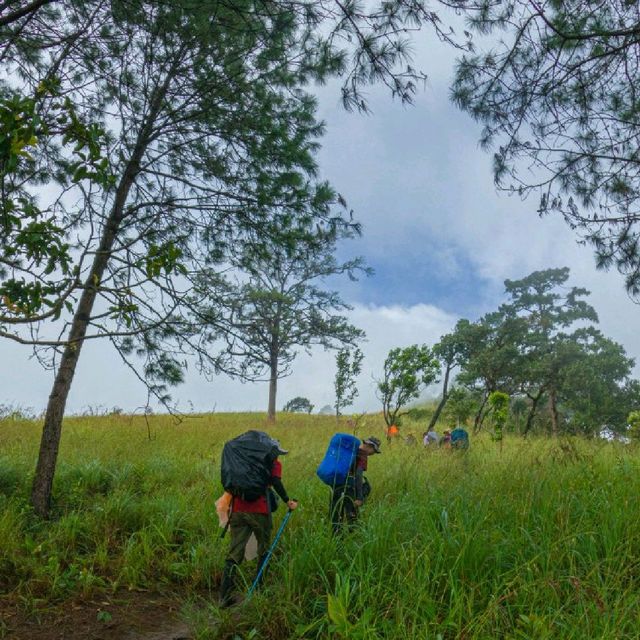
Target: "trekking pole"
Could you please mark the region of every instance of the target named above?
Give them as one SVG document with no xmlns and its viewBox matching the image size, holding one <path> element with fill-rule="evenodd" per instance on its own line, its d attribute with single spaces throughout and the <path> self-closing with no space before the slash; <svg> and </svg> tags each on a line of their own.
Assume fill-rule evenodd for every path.
<svg viewBox="0 0 640 640">
<path fill-rule="evenodd" d="M 253 583 L 248 591 L 246 600 L 250 599 L 258 584 L 274 550 L 283 531 L 292 513 L 292 509 L 289 509 L 285 515 L 272 544 L 268 551 L 266 556 Z"/>
</svg>

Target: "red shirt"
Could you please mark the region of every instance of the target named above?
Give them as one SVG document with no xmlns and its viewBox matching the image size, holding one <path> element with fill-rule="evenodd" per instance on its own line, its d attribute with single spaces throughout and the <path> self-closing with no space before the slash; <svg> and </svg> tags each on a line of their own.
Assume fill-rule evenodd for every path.
<svg viewBox="0 0 640 640">
<path fill-rule="evenodd" d="M 368 464 L 368 457 L 366 454 L 359 450 L 355 459 L 353 467 L 353 471 L 355 472 L 359 470 L 366 471 Z"/>
<path fill-rule="evenodd" d="M 238 496 L 233 497 L 232 512 L 254 513 L 267 515 L 270 513 L 266 497 L 266 494 L 254 501 L 246 501 Z M 282 466 L 280 460 L 275 460 L 273 465 L 272 474 L 272 478 L 282 478 Z"/>
</svg>

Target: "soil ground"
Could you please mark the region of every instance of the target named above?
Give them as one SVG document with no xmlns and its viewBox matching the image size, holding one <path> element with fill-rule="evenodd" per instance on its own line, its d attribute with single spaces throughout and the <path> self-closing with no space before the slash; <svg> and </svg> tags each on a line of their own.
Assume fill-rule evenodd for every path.
<svg viewBox="0 0 640 640">
<path fill-rule="evenodd" d="M 192 636 L 189 627 L 179 618 L 183 602 L 175 598 L 159 594 L 123 591 L 112 595 L 102 596 L 94 600 L 75 600 L 52 608 L 34 611 L 28 614 L 20 610 L 15 603 L 0 600 L 0 638 L 8 640 L 190 640 Z"/>
</svg>

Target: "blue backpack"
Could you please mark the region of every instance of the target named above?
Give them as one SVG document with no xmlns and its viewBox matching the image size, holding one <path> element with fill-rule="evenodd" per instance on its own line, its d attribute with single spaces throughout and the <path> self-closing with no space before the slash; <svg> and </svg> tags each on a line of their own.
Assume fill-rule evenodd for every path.
<svg viewBox="0 0 640 640">
<path fill-rule="evenodd" d="M 325 455 L 317 470 L 318 477 L 326 484 L 333 487 L 343 485 L 347 482 L 347 478 L 350 470 L 357 455 L 358 449 L 361 443 L 359 439 L 352 435 L 348 434 L 339 433 L 332 436 L 329 446 Z"/>
<path fill-rule="evenodd" d="M 457 449 L 469 449 L 469 438 L 468 434 L 466 430 L 462 428 L 457 428 L 452 431 L 451 436 L 451 447 Z"/>
</svg>

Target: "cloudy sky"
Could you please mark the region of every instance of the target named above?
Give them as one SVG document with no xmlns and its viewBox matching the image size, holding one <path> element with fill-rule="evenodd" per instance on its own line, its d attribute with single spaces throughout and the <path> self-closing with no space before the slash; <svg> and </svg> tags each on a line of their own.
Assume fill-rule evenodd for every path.
<svg viewBox="0 0 640 640">
<path fill-rule="evenodd" d="M 576 237 L 558 217 L 538 218 L 535 199 L 525 201 L 496 192 L 492 180 L 490 156 L 478 148 L 479 126 L 448 102 L 448 89 L 453 69 L 454 53 L 425 39 L 416 48 L 417 65 L 429 73 L 429 83 L 410 108 L 393 101 L 382 87 L 368 92 L 372 115 L 345 113 L 340 104 L 337 84 L 318 89 L 321 117 L 328 127 L 319 158 L 322 174 L 340 191 L 363 225 L 363 237 L 343 249 L 346 255 L 363 255 L 376 274 L 358 282 L 338 285 L 345 299 L 352 305 L 351 320 L 366 331 L 365 360 L 354 411 L 378 410 L 373 379 L 379 375 L 388 349 L 415 343 L 433 343 L 461 317 L 476 319 L 502 302 L 503 280 L 520 278 L 537 269 L 567 266 L 571 268 L 571 284 L 589 288 L 604 334 L 622 343 L 632 357 L 640 360 L 639 308 L 627 298 L 620 275 L 595 270 L 592 250 L 576 243 Z M 136 409 L 146 403 L 146 390 L 119 361 L 108 345 L 94 341 L 85 345 L 67 407 L 69 413 L 85 411 L 89 407 Z M 185 384 L 172 392 L 181 410 L 266 410 L 267 383 L 243 384 L 221 376 L 206 381 L 190 370 Z M 52 373 L 41 369 L 30 356 L 29 347 L 0 343 L 3 371 L 0 403 L 43 410 L 52 383 Z M 299 394 L 308 397 L 318 408 L 333 402 L 334 355 L 320 350 L 297 358 L 293 375 L 279 383 L 278 407 Z"/>
</svg>

